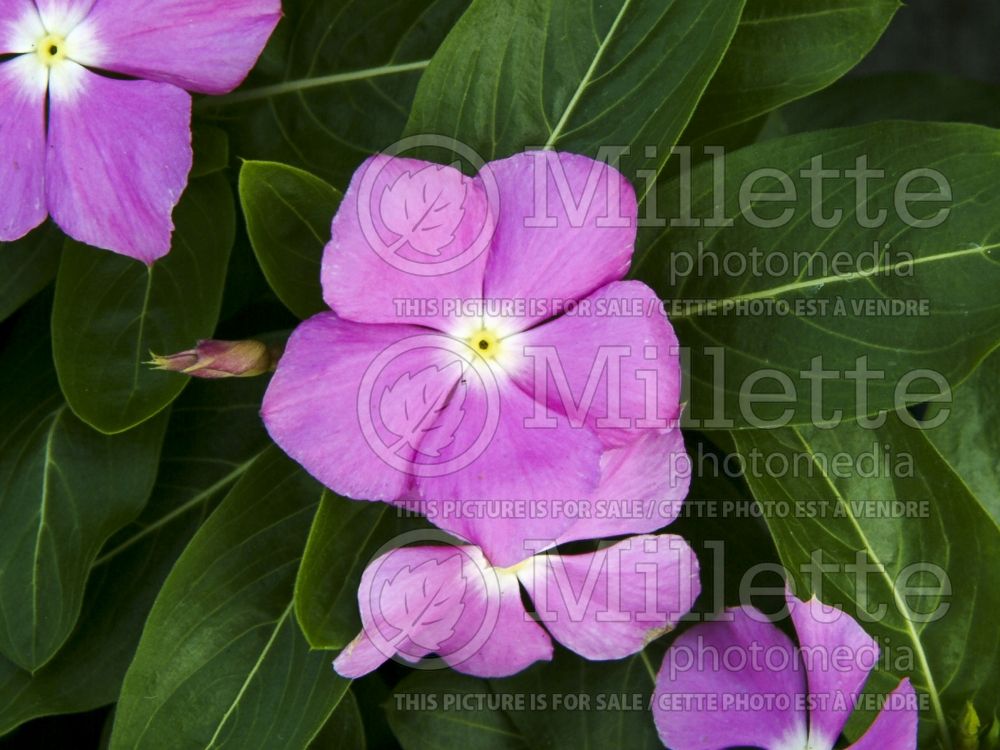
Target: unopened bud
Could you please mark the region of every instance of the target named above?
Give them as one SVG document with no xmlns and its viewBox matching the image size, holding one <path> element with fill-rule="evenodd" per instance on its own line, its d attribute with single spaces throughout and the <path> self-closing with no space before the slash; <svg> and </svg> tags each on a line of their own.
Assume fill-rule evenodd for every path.
<svg viewBox="0 0 1000 750">
<path fill-rule="evenodd" d="M 268 345 L 258 340 L 225 341 L 213 340 L 203 340 L 198 342 L 195 348 L 174 354 L 162 356 L 151 353 L 152 360 L 148 363 L 157 369 L 181 373 L 200 378 L 213 379 L 233 377 L 251 377 L 263 374 L 274 370 L 282 352 L 282 345 Z"/>
</svg>

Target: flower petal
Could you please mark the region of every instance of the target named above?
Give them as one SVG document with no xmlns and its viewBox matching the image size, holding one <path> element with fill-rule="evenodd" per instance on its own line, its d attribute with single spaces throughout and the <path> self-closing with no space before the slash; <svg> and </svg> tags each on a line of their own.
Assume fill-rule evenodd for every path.
<svg viewBox="0 0 1000 750">
<path fill-rule="evenodd" d="M 500 587 L 501 601 L 498 619 L 489 632 L 489 636 L 477 650 L 470 650 L 468 657 L 460 653 L 463 639 L 468 644 L 468 634 L 457 638 L 448 645 L 444 660 L 457 671 L 476 676 L 492 678 L 505 677 L 521 671 L 537 661 L 551 661 L 553 653 L 553 645 L 548 633 L 528 614 L 521 600 L 521 589 L 517 577 L 511 573 L 494 569 Z"/>
<path fill-rule="evenodd" d="M 73 59 L 82 64 L 140 78 L 169 83 L 191 91 L 214 94 L 226 93 L 239 85 L 252 69 L 281 16 L 280 0 L 145 0 L 141 4 L 130 0 L 101 0 L 69 38 Z"/>
<path fill-rule="evenodd" d="M 402 322 L 426 325 L 451 332 L 462 315 L 455 302 L 469 300 L 479 306 L 488 246 L 492 235 L 492 220 L 484 190 L 479 182 L 450 167 L 415 160 L 377 155 L 366 160 L 354 175 L 332 224 L 332 238 L 323 255 L 322 279 L 325 301 L 343 318 L 369 323 Z"/>
<path fill-rule="evenodd" d="M 35 3 L 31 0 L 6 0 L 0 7 L 0 54 L 23 53 L 33 51 L 39 39 L 45 36 L 45 30 L 38 13 Z"/>
<path fill-rule="evenodd" d="M 338 493 L 355 499 L 393 501 L 399 499 L 411 485 L 415 447 L 431 429 L 444 401 L 461 376 L 465 363 L 450 351 L 451 338 L 415 327 L 361 324 L 341 319 L 332 313 L 321 313 L 299 325 L 292 335 L 266 392 L 261 413 L 272 439 L 321 482 Z"/>
<path fill-rule="evenodd" d="M 634 190 L 621 174 L 604 163 L 576 154 L 539 151 L 523 153 L 485 165 L 479 176 L 485 185 L 496 184 L 500 204 L 496 234 L 489 256 L 485 279 L 485 297 L 495 300 L 526 300 L 532 305 L 583 298 L 601 286 L 624 277 L 631 260 L 636 232 L 637 209 Z M 503 332 L 512 333 L 552 316 L 544 310 L 526 309 L 497 322 Z"/>
<path fill-rule="evenodd" d="M 570 428 L 564 419 L 556 421 L 554 427 L 531 428 L 525 425 L 535 406 L 503 373 L 480 361 L 470 367 L 442 415 L 439 424 L 453 425 L 447 430 L 456 438 L 443 447 L 432 461 L 423 460 L 416 482 L 422 511 L 438 526 L 481 547 L 492 564 L 506 567 L 522 561 L 543 547 L 550 546 L 575 520 L 565 512 L 562 502 L 589 497 L 597 485 L 601 450 L 598 439 L 588 430 Z M 532 540 L 545 542 L 531 545 Z"/>
<path fill-rule="evenodd" d="M 625 447 L 606 450 L 601 458 L 602 476 L 593 499 L 592 511 L 575 522 L 558 540 L 560 544 L 575 540 L 594 539 L 630 534 L 650 533 L 670 524 L 677 516 L 690 484 L 692 463 L 686 452 L 682 435 L 678 427 L 664 433 L 654 432 L 642 435 Z"/>
<path fill-rule="evenodd" d="M 551 659 L 552 645 L 544 630 L 531 620 L 522 606 L 516 577 L 492 569 L 478 549 L 470 546 L 399 547 L 381 556 L 364 570 L 358 595 L 363 632 L 335 659 L 334 666 L 340 675 L 353 678 L 366 674 L 394 655 L 415 663 L 431 653 L 438 653 L 445 662 L 457 670 L 483 677 L 501 677 L 516 673 L 536 661 Z"/>
<path fill-rule="evenodd" d="M 726 611 L 734 620 L 703 623 L 687 630 L 669 648 L 657 678 L 653 701 L 654 720 L 661 740 L 673 750 L 720 750 L 724 748 L 749 746 L 773 750 L 806 747 L 807 729 L 805 712 L 796 709 L 807 688 L 798 654 L 790 639 L 756 610 L 746 607 Z"/>
<path fill-rule="evenodd" d="M 505 366 L 525 392 L 554 411 L 571 416 L 573 425 L 586 424 L 595 429 L 607 446 L 624 446 L 643 432 L 664 430 L 675 425 L 680 413 L 681 378 L 678 341 L 653 290 L 639 281 L 609 283 L 582 301 L 576 311 L 504 340 Z"/>
<path fill-rule="evenodd" d="M 66 37 L 89 15 L 97 0 L 35 0 L 39 15 L 46 30 L 50 33 Z"/>
<path fill-rule="evenodd" d="M 45 108 L 47 81 L 47 71 L 34 55 L 23 55 L 0 65 L 0 108 L 5 114 L 0 120 L 0 182 L 4 187 L 4 196 L 0 203 L 0 241 L 12 241 L 20 238 L 44 221 L 47 213 L 45 198 Z"/>
<path fill-rule="evenodd" d="M 685 540 L 673 535 L 632 537 L 593 553 L 567 556 L 553 553 L 537 556 L 518 570 L 518 576 L 534 603 L 537 616 L 557 641 L 577 653 L 591 660 L 619 659 L 638 652 L 651 640 L 674 627 L 680 618 L 690 610 L 700 591 L 697 558 Z"/>
<path fill-rule="evenodd" d="M 49 145 L 46 167 L 46 191 L 50 213 L 61 228 L 74 239 L 150 263 L 169 252 L 173 227 L 171 215 L 186 185 L 192 162 L 190 123 L 191 96 L 172 86 L 144 81 L 115 80 L 97 75 L 68 60 L 51 68 L 50 79 Z"/>
<path fill-rule="evenodd" d="M 818 748 L 833 748 L 839 738 L 844 726 L 852 711 L 855 699 L 879 657 L 879 648 L 876 640 L 867 634 L 855 620 L 839 608 L 825 606 L 814 597 L 807 601 L 802 601 L 789 594 L 786 598 L 800 645 L 800 654 L 805 667 L 809 693 L 815 701 L 810 714 L 809 745 Z"/>
<path fill-rule="evenodd" d="M 867 732 L 855 743 L 849 746 L 848 750 L 917 750 L 918 706 L 917 696 L 908 678 L 904 679 L 894 691 L 890 694 L 886 703 Z"/>
</svg>

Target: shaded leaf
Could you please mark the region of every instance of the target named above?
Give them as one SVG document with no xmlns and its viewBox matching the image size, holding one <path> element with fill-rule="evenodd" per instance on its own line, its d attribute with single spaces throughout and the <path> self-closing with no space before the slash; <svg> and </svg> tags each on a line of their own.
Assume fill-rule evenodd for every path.
<svg viewBox="0 0 1000 750">
<path fill-rule="evenodd" d="M 692 170 L 692 214 L 698 226 L 673 226 L 657 233 L 649 249 L 637 255 L 632 274 L 650 283 L 664 300 L 683 346 L 692 347 L 690 417 L 711 420 L 710 427 L 746 427 L 833 420 L 835 407 L 853 418 L 855 405 L 864 414 L 924 400 L 935 386 L 924 381 L 897 391 L 901 378 L 917 369 L 934 370 L 954 386 L 965 378 L 1000 338 L 1000 310 L 994 293 L 1000 280 L 1000 194 L 993 188 L 1000 173 L 1000 132 L 975 126 L 893 122 L 803 135 L 762 143 L 736 152 L 727 158 L 723 209 L 733 226 L 715 226 L 714 165 L 709 163 Z M 913 222 L 897 211 L 897 186 L 907 174 L 931 165 L 945 177 L 952 193 L 950 201 L 908 203 Z M 748 214 L 743 187 L 757 168 L 781 169 L 798 195 L 797 201 L 755 202 Z M 819 154 L 824 169 L 840 170 L 840 177 L 827 179 L 820 209 L 828 228 L 814 218 L 810 180 L 802 174 Z M 862 226 L 855 181 L 845 171 L 857 168 L 858 158 L 867 158 L 868 169 L 885 171 L 860 204 L 873 228 Z M 775 395 L 774 379 L 750 388 L 762 371 L 790 380 L 794 395 L 746 407 L 747 393 Z M 825 413 L 819 418 L 812 413 L 818 398 L 805 375 L 819 355 L 821 368 L 835 373 L 821 383 Z M 680 179 L 667 185 L 660 197 L 662 216 L 675 216 L 686 186 Z M 856 398 L 860 382 L 844 374 L 857 368 L 863 356 L 868 370 L 882 373 L 867 381 L 867 401 Z M 926 176 L 907 185 L 911 192 L 936 191 Z M 754 191 L 776 191 L 773 174 L 753 184 Z M 914 221 L 932 221 L 947 208 L 945 220 L 932 227 L 916 226 Z M 711 346 L 723 350 L 724 361 L 708 354 Z M 779 222 L 774 228 L 760 225 L 760 220 Z"/>
<path fill-rule="evenodd" d="M 1000 635 L 992 614 L 1000 605 L 1000 588 L 983 577 L 982 562 L 1000 556 L 1000 530 L 919 430 L 907 427 L 892 416 L 885 426 L 873 431 L 851 423 L 833 429 L 801 428 L 734 432 L 741 453 L 756 449 L 779 458 L 795 470 L 763 472 L 746 476 L 755 497 L 763 503 L 785 503 L 786 511 L 765 513 L 783 563 L 795 580 L 797 592 L 804 597 L 812 585 L 809 565 L 814 555 L 828 567 L 823 570 L 821 601 L 845 607 L 883 646 L 883 666 L 869 681 L 865 691 L 883 694 L 894 688 L 900 678 L 909 675 L 918 691 L 926 695 L 931 708 L 919 716 L 924 743 L 940 732 L 955 739 L 955 725 L 967 701 L 971 701 L 980 715 L 993 716 L 1000 696 Z M 846 732 L 855 739 L 873 715 L 858 711 Z M 877 456 L 875 472 L 857 457 L 873 453 Z M 852 458 L 850 462 L 836 462 L 838 453 Z"/>
<path fill-rule="evenodd" d="M 386 713 L 390 727 L 404 750 L 429 750 L 433 748 L 474 748 L 478 750 L 526 750 L 530 746 L 506 714 L 488 703 L 491 692 L 489 682 L 450 671 L 413 671 L 397 685 L 385 706 Z M 476 706 L 481 702 L 483 708 L 478 710 Z"/>
<path fill-rule="evenodd" d="M 385 504 L 352 501 L 327 493 L 323 498 L 310 532 L 295 586 L 296 616 L 312 648 L 340 649 L 352 640 L 362 627 L 358 610 L 357 593 L 363 571 L 379 549 L 398 532 L 400 525 L 396 509 Z"/>
<path fill-rule="evenodd" d="M 331 222 L 341 200 L 341 193 L 321 179 L 307 172 L 286 165 L 268 162 L 248 161 L 241 168 L 239 183 L 240 198 L 251 243 L 258 260 L 271 287 L 288 308 L 302 319 L 327 309 L 322 296 L 320 273 L 323 251 L 330 238 Z"/>
<path fill-rule="evenodd" d="M 0 660 L 0 735 L 37 716 L 84 711 L 114 702 L 139 639 L 145 619 L 163 582 L 180 553 L 220 496 L 248 467 L 254 455 L 268 443 L 258 415 L 263 379 L 221 383 L 205 381 L 194 383 L 173 407 L 154 492 L 141 516 L 108 541 L 90 574 L 79 623 L 62 650 L 47 664 L 32 675 L 6 660 Z"/>
<path fill-rule="evenodd" d="M 622 173 L 636 181 L 639 169 L 659 170 L 667 160 L 734 34 L 743 0 L 675 0 L 657 3 L 562 0 L 475 0 L 442 44 L 420 82 L 406 130 L 407 134 L 440 134 L 460 140 L 487 160 L 508 156 L 527 147 L 549 147 L 596 157 L 603 146 L 633 148 L 621 160 Z"/>
<path fill-rule="evenodd" d="M 204 176 L 225 169 L 229 163 L 229 150 L 228 137 L 225 131 L 217 127 L 197 122 L 192 129 L 192 145 L 194 153 L 194 162 L 191 173 L 191 179 Z"/>
<path fill-rule="evenodd" d="M 287 0 L 283 4 L 284 16 L 254 73 L 241 90 L 225 97 L 211 97 L 200 101 L 197 108 L 230 130 L 234 154 L 240 158 L 281 162 L 307 169 L 338 187 L 346 186 L 355 168 L 365 157 L 395 141 L 402 131 L 418 79 L 438 45 L 466 5 L 468 0 L 348 0 L 339 3 Z"/>
<path fill-rule="evenodd" d="M 273 447 L 254 463 L 191 541 L 172 570 L 151 611 L 134 660 L 126 676 L 117 710 L 111 748 L 170 748 L 178 746 L 256 748 L 306 746 L 325 723 L 350 683 L 334 676 L 328 655 L 310 650 L 294 619 L 292 592 L 295 574 L 322 488 Z"/>
<path fill-rule="evenodd" d="M 324 726 L 308 745 L 308 750 L 366 750 L 366 741 L 362 719 L 358 704 L 352 692 L 348 689 Z"/>
<path fill-rule="evenodd" d="M 965 483 L 971 492 L 986 508 L 996 522 L 1000 524 L 1000 473 L 997 468 L 1000 457 L 1000 352 L 995 352 L 978 367 L 969 379 L 958 388 L 950 405 L 937 404 L 926 414 L 925 419 L 940 419 L 943 415 L 938 410 L 947 408 L 950 412 L 941 425 L 926 432 L 927 436 L 953 470 Z"/>
<path fill-rule="evenodd" d="M 905 73 L 887 73 L 843 79 L 823 91 L 783 107 L 769 117 L 762 138 L 778 137 L 789 134 L 863 124 L 892 119 L 943 122 L 963 122 L 1000 128 L 1000 86 L 938 74 L 909 72 Z"/>
<path fill-rule="evenodd" d="M 901 5 L 897 0 L 855 0 L 849 3 L 839 0 L 748 0 L 733 40 L 701 101 L 683 140 L 697 146 L 726 144 L 725 132 L 787 103 L 818 91 L 833 83 L 861 61 L 876 43 Z"/>
<path fill-rule="evenodd" d="M 89 571 L 105 540 L 140 513 L 151 491 L 156 473 L 167 415 L 150 421 L 124 435 L 108 436 L 94 430 L 75 417 L 61 397 L 52 363 L 47 328 L 49 305 L 41 299 L 21 317 L 0 358 L 0 369 L 7 374 L 0 398 L 0 421 L 6 428 L 0 438 L 0 614 L 0 652 L 24 669 L 34 671 L 48 662 L 68 638 L 80 613 Z"/>
<path fill-rule="evenodd" d="M 75 414 L 92 426 L 106 433 L 122 432 L 152 417 L 179 395 L 190 378 L 154 371 L 145 364 L 151 352 L 169 353 L 189 348 L 196 340 L 211 337 L 219 315 L 227 264 L 234 237 L 234 212 L 231 192 L 222 174 L 217 174 L 191 182 L 174 214 L 175 228 L 171 253 L 150 267 L 131 259 L 70 241 L 64 251 L 57 282 L 52 324 L 54 354 L 62 390 Z"/>
<path fill-rule="evenodd" d="M 51 282 L 55 277 L 64 240 L 62 233 L 54 224 L 48 222 L 20 240 L 13 242 L 0 242 L 0 321 L 4 320 L 28 300 Z"/>
<path fill-rule="evenodd" d="M 552 664 L 536 664 L 518 675 L 489 683 L 494 692 L 500 694 L 523 694 L 536 702 L 536 706 L 508 712 L 508 716 L 527 741 L 528 746 L 537 750 L 568 747 L 575 748 L 593 747 L 598 748 L 660 749 L 664 747 L 658 737 L 649 708 L 657 670 L 663 657 L 658 644 L 625 660 L 592 663 L 558 647 Z"/>
</svg>

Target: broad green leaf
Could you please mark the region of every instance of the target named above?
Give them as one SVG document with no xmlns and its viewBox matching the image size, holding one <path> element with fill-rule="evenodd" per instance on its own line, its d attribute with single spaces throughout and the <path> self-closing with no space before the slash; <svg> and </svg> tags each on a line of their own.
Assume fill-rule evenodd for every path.
<svg viewBox="0 0 1000 750">
<path fill-rule="evenodd" d="M 323 489 L 273 447 L 258 459 L 199 530 L 177 562 L 156 600 L 122 688 L 111 747 L 132 750 L 183 746 L 249 748 L 306 747 L 324 724 L 350 683 L 335 676 L 327 653 L 311 652 L 293 617 L 294 575 Z"/>
<path fill-rule="evenodd" d="M 1000 127 L 1000 87 L 986 83 L 932 73 L 885 73 L 844 79 L 823 91 L 788 105 L 771 114 L 761 137 L 768 138 L 803 132 L 864 124 L 883 120 L 900 119 L 917 121 L 962 122 Z"/>
<path fill-rule="evenodd" d="M 122 432 L 154 416 L 179 395 L 190 378 L 156 371 L 146 365 L 152 351 L 159 354 L 181 351 L 213 333 L 219 313 L 227 264 L 234 237 L 234 211 L 231 191 L 223 175 L 217 174 L 191 182 L 174 214 L 175 229 L 171 253 L 151 266 L 113 253 L 70 242 L 64 250 L 57 281 L 52 324 L 55 360 L 62 390 L 75 414 L 92 426 L 106 433 Z"/>
<path fill-rule="evenodd" d="M 125 673 L 134 654 L 146 617 L 162 584 L 179 555 L 220 496 L 241 476 L 268 441 L 258 415 L 264 380 L 248 380 L 236 382 L 195 382 L 173 406 L 154 494 L 140 517 L 109 540 L 91 572 L 78 625 L 59 654 L 33 675 L 0 658 L 0 736 L 26 721 L 44 715 L 85 711 L 116 701 Z"/>
<path fill-rule="evenodd" d="M 752 146 L 730 155 L 725 164 L 724 196 L 714 196 L 715 164 L 707 163 L 691 171 L 691 226 L 679 226 L 678 209 L 688 189 L 684 177 L 665 186 L 659 198 L 660 215 L 674 219 L 635 260 L 632 274 L 650 283 L 664 300 L 683 346 L 692 348 L 690 418 L 711 419 L 708 428 L 768 426 L 836 420 L 835 408 L 849 418 L 924 400 L 943 385 L 911 374 L 916 370 L 933 370 L 955 387 L 1000 340 L 1000 310 L 995 301 L 1000 279 L 1000 194 L 994 189 L 1000 174 L 1000 132 L 976 126 L 895 122 L 795 136 Z M 938 193 L 934 181 L 916 171 L 933 167 L 951 190 L 950 200 L 903 203 L 899 191 Z M 869 181 L 867 201 L 857 194 L 857 183 L 845 170 L 856 170 L 860 158 L 884 176 Z M 838 170 L 840 177 L 826 179 L 821 196 L 801 172 L 820 165 L 826 170 Z M 786 188 L 796 192 L 797 200 L 748 202 L 748 190 L 773 194 Z M 773 174 L 761 176 L 760 169 L 780 170 L 789 182 L 782 188 Z M 819 356 L 819 366 L 833 376 L 805 376 Z M 866 384 L 858 373 L 860 357 L 871 375 Z M 867 399 L 856 396 L 861 386 L 867 387 Z M 756 396 L 765 393 L 773 398 L 766 404 Z M 873 228 L 861 226 L 866 215 Z M 937 226 L 915 226 L 920 220 Z"/>
<path fill-rule="evenodd" d="M 351 501 L 329 493 L 324 496 L 312 526 L 295 587 L 295 608 L 298 621 L 311 646 L 322 649 L 341 649 L 356 636 L 361 627 L 357 601 L 357 591 L 363 571 L 380 547 L 389 541 L 398 528 L 397 509 L 384 504 Z"/>
<path fill-rule="evenodd" d="M 528 750 L 529 744 L 505 713 L 488 702 L 492 695 L 489 682 L 451 671 L 413 671 L 397 685 L 385 706 L 386 714 L 391 729 L 404 750 L 431 750 L 437 748 L 467 748 L 471 750 Z"/>
<path fill-rule="evenodd" d="M 545 147 L 597 156 L 603 146 L 632 148 L 621 160 L 622 173 L 635 181 L 640 169 L 660 170 L 680 136 L 732 38 L 744 0 L 671 0 L 664 2 L 573 0 L 475 0 L 442 44 L 420 82 L 407 129 L 408 134 L 440 134 L 463 141 L 486 160 L 507 156 L 528 147 Z"/>
<path fill-rule="evenodd" d="M 527 710 L 509 711 L 508 716 L 531 748 L 628 748 L 632 750 L 662 750 L 649 707 L 657 670 L 662 660 L 662 652 L 657 645 L 624 660 L 605 662 L 591 662 L 558 647 L 553 662 L 537 664 L 517 675 L 503 680 L 490 680 L 493 692 L 502 695 L 525 694 Z M 529 705 L 532 700 L 546 705 Z"/>
<path fill-rule="evenodd" d="M 962 479 L 995 520 L 1000 524 L 1000 443 L 1000 352 L 994 352 L 955 393 L 951 405 L 938 404 L 927 415 L 930 419 L 943 416 L 938 410 L 947 408 L 950 413 L 937 428 L 927 430 L 927 436 L 951 467 Z"/>
<path fill-rule="evenodd" d="M 346 186 L 353 171 L 364 158 L 400 138 L 417 82 L 428 61 L 469 0 L 347 0 L 335 3 L 310 0 L 286 0 L 283 4 L 284 16 L 254 73 L 242 89 L 228 96 L 206 98 L 198 103 L 198 109 L 230 131 L 233 153 L 240 158 L 290 163 L 313 172 L 336 186 Z"/>
<path fill-rule="evenodd" d="M 993 716 L 1000 697 L 1000 635 L 994 615 L 1000 605 L 1000 591 L 994 570 L 987 562 L 1000 556 L 1000 529 L 920 431 L 904 425 L 892 414 L 884 426 L 874 431 L 850 422 L 834 429 L 796 428 L 734 432 L 741 453 L 756 449 L 791 469 L 747 474 L 747 480 L 757 500 L 785 511 L 764 513 L 784 564 L 794 578 L 799 595 L 808 595 L 811 577 L 808 566 L 815 554 L 823 564 L 821 601 L 844 606 L 883 645 L 883 665 L 865 689 L 877 693 L 893 689 L 902 676 L 910 676 L 917 690 L 926 695 L 931 709 L 920 714 L 923 742 L 943 731 L 945 747 L 951 747 L 955 723 L 968 700 L 982 716 Z M 847 729 L 852 738 L 858 734 L 861 715 Z M 875 454 L 874 462 L 861 456 Z"/>
<path fill-rule="evenodd" d="M 15 242 L 0 242 L 0 321 L 5 319 L 55 278 L 64 237 L 55 225 L 49 222 L 34 230 L 27 236 Z"/>
<path fill-rule="evenodd" d="M 0 652 L 21 667 L 32 672 L 46 664 L 69 637 L 80 613 L 90 567 L 107 538 L 141 513 L 154 483 L 166 421 L 165 415 L 122 435 L 110 436 L 97 432 L 76 418 L 61 397 L 52 363 L 47 327 L 49 300 L 39 300 L 20 317 L 0 357 L 0 368 L 6 375 L 0 399 L 0 422 L 6 427 L 0 438 L 0 614 Z"/>
<path fill-rule="evenodd" d="M 728 50 L 701 101 L 683 141 L 696 146 L 727 144 L 726 131 L 797 99 L 824 88 L 845 74 L 865 57 L 883 33 L 901 4 L 896 0 L 747 0 L 737 31 Z"/>
<path fill-rule="evenodd" d="M 272 288 L 289 309 L 303 319 L 326 309 L 320 283 L 320 273 L 323 250 L 329 239 L 331 222 L 342 197 L 340 192 L 321 179 L 303 170 L 277 163 L 248 161 L 240 171 L 239 192 L 248 232 L 255 254 Z"/>
<path fill-rule="evenodd" d="M 324 726 L 308 746 L 308 750 L 366 750 L 366 738 L 361 714 L 356 700 L 352 691 L 348 690 L 343 697 Z"/>
</svg>

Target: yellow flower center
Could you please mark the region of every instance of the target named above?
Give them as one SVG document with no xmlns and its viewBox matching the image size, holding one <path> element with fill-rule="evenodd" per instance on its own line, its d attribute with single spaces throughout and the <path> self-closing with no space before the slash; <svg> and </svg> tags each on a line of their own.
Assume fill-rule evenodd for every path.
<svg viewBox="0 0 1000 750">
<path fill-rule="evenodd" d="M 498 355 L 500 348 L 500 341 L 496 334 L 487 329 L 481 329 L 467 339 L 468 344 L 483 358 L 489 360 L 494 358 Z"/>
<path fill-rule="evenodd" d="M 48 34 L 36 46 L 37 53 L 42 63 L 48 66 L 52 66 L 66 58 L 66 53 L 65 49 L 66 43 L 64 38 L 55 34 Z"/>
</svg>

